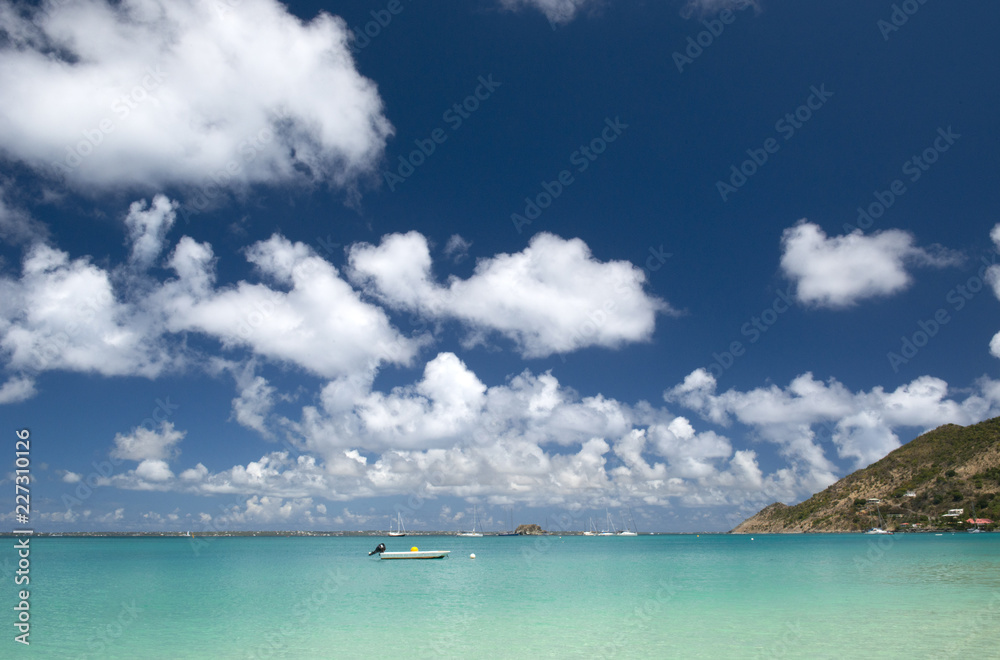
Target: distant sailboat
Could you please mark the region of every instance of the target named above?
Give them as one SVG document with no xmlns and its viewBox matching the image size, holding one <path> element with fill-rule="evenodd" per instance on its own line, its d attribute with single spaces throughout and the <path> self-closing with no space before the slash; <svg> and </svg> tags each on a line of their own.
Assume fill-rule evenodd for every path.
<svg viewBox="0 0 1000 660">
<path fill-rule="evenodd" d="M 598 535 L 597 529 L 592 517 L 590 517 L 589 522 L 590 528 L 586 531 L 583 532 L 583 535 L 590 536 L 594 536 Z"/>
<path fill-rule="evenodd" d="M 617 530 L 609 513 L 606 508 L 606 512 L 607 522 L 608 528 L 597 535 L 601 536 L 613 536 L 617 535 Z"/>
<path fill-rule="evenodd" d="M 623 520 L 623 525 L 624 529 L 618 532 L 618 536 L 637 536 L 637 531 L 635 530 L 635 526 L 634 519 L 632 515 L 630 507 L 629 508 L 629 516 L 631 520 L 631 530 L 625 523 L 624 516 L 622 516 Z"/>
<path fill-rule="evenodd" d="M 984 533 L 980 526 L 979 520 L 976 514 L 974 502 L 972 504 L 972 509 L 973 513 L 972 518 L 973 521 L 976 526 L 972 528 L 967 529 L 967 533 Z"/>
<path fill-rule="evenodd" d="M 879 522 L 879 526 L 871 528 L 863 533 L 871 535 L 892 535 L 894 532 L 884 529 L 885 524 L 882 518 L 878 504 L 876 504 L 878 518 Z"/>
<path fill-rule="evenodd" d="M 387 536 L 394 537 L 402 537 L 406 536 L 406 532 L 401 519 L 401 513 L 397 511 L 396 526 L 395 532 L 392 528 L 392 523 L 390 520 L 390 530 Z"/>
<path fill-rule="evenodd" d="M 517 536 L 513 523 L 513 516 L 512 507 L 508 509 L 509 517 L 509 531 L 501 532 L 497 534 L 497 536 L 510 537 Z"/>
<path fill-rule="evenodd" d="M 474 504 L 474 521 L 472 531 L 468 532 L 459 532 L 456 536 L 469 537 L 483 537 L 482 533 L 476 531 L 477 525 L 477 510 Z"/>
</svg>

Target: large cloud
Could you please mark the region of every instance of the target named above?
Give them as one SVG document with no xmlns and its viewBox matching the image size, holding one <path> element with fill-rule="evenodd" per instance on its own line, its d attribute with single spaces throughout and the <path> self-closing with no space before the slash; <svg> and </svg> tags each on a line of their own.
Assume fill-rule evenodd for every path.
<svg viewBox="0 0 1000 660">
<path fill-rule="evenodd" d="M 405 338 L 392 327 L 386 314 L 379 308 L 361 300 L 358 293 L 340 277 L 338 271 L 304 244 L 291 242 L 278 234 L 254 245 L 247 250 L 247 258 L 273 286 L 242 281 L 234 287 L 216 288 L 211 246 L 186 237 L 181 239 L 168 262 L 179 278 L 163 285 L 150 299 L 166 314 L 165 328 L 172 332 L 196 331 L 220 339 L 226 347 L 246 347 L 256 355 L 293 364 L 321 376 L 334 377 L 363 370 L 374 370 L 383 362 L 406 364 L 414 357 L 420 343 Z"/>
<path fill-rule="evenodd" d="M 556 506 L 575 511 L 619 506 L 629 502 L 664 507 L 727 507 L 731 523 L 775 500 L 794 502 L 827 486 L 843 472 L 827 455 L 831 444 L 838 455 L 863 467 L 900 445 L 899 430 L 928 429 L 950 422 L 969 424 L 1000 413 L 1000 382 L 983 379 L 963 398 L 950 396 L 944 381 L 925 376 L 892 390 L 850 391 L 833 379 L 822 383 L 806 373 L 786 385 L 717 393 L 714 378 L 701 369 L 664 394 L 666 398 L 699 413 L 713 428 L 697 428 L 693 420 L 644 403 L 631 406 L 600 395 L 584 397 L 561 385 L 553 374 L 525 372 L 489 387 L 454 354 L 443 352 L 428 362 L 419 381 L 383 392 L 373 391 L 371 379 L 331 381 L 297 421 L 256 403 L 254 425 L 282 430 L 283 448 L 215 473 L 200 463 L 186 469 L 172 469 L 162 450 L 134 453 L 145 457 L 135 469 L 102 479 L 100 484 L 129 489 L 233 496 L 268 501 L 275 507 L 312 498 L 338 502 L 374 497 L 403 497 L 417 510 L 436 497 L 462 497 L 494 505 Z M 729 431 L 778 445 L 780 455 L 765 469 L 753 449 L 735 447 Z M 271 401 L 275 388 L 264 379 L 243 374 L 241 399 Z"/>
<path fill-rule="evenodd" d="M 291 365 L 336 382 L 328 388 L 366 387 L 383 364 L 408 365 L 431 337 L 404 337 L 392 324 L 387 313 L 346 282 L 338 270 L 308 246 L 276 234 L 245 249 L 245 255 L 259 277 L 219 286 L 212 246 L 183 235 L 161 263 L 177 275 L 162 282 L 150 270 L 166 249 L 166 235 L 174 221 L 176 204 L 160 194 L 148 206 L 144 200 L 131 205 L 124 221 L 131 253 L 127 263 L 113 268 L 95 265 L 89 257 L 71 258 L 66 252 L 39 242 L 26 252 L 20 278 L 0 277 L 0 348 L 10 370 L 21 374 L 3 389 L 4 401 L 23 400 L 35 391 L 29 375 L 50 370 L 93 372 L 108 376 L 137 375 L 153 378 L 203 361 L 185 339 L 186 332 L 214 338 L 227 351 L 247 350 L 247 357 Z M 539 234 L 523 252 L 482 260 L 469 280 L 451 279 L 447 287 L 432 282 L 427 241 L 417 233 L 388 236 L 381 246 L 357 245 L 350 250 L 353 278 L 391 306 L 415 311 L 432 318 L 454 318 L 463 323 L 470 345 L 494 331 L 512 339 L 525 357 L 536 357 L 592 346 L 614 347 L 651 338 L 657 312 L 670 307 L 643 291 L 644 273 L 627 262 L 597 262 L 583 242 Z M 270 391 L 250 377 L 233 407 L 236 421 L 267 435 L 260 412 L 269 408 Z"/>
<path fill-rule="evenodd" d="M 734 504 L 796 494 L 773 475 L 763 476 L 752 451 L 734 451 L 730 441 L 712 431 L 696 431 L 687 419 L 647 407 L 634 408 L 603 396 L 583 397 L 560 385 L 553 375 L 524 373 L 489 388 L 452 353 L 442 353 L 427 363 L 421 380 L 385 393 L 358 386 L 349 397 L 337 382 L 322 391 L 319 406 L 306 406 L 298 422 L 268 412 L 270 426 L 287 431 L 285 449 L 213 474 L 202 463 L 182 471 L 177 478 L 160 479 L 163 466 L 147 466 L 155 480 L 138 468 L 105 481 L 122 488 L 281 498 L 321 497 L 332 500 L 401 495 L 478 497 L 494 503 L 513 502 L 582 508 L 635 499 L 666 506 L 675 496 L 687 504 Z M 266 382 L 256 381 L 257 389 L 271 389 Z"/>
<path fill-rule="evenodd" d="M 374 167 L 392 130 L 374 84 L 357 73 L 348 49 L 349 32 L 342 20 L 323 13 L 305 24 L 275 0 L 243 0 L 236 5 L 192 0 L 128 0 L 112 4 L 103 0 L 46 1 L 36 9 L 0 7 L 0 28 L 7 36 L 0 45 L 0 150 L 38 170 L 57 174 L 79 190 L 139 186 L 152 189 L 170 184 L 227 185 L 283 181 L 303 177 L 345 185 Z"/>
<path fill-rule="evenodd" d="M 25 256 L 20 279 L 0 278 L 0 351 L 7 359 L 7 368 L 29 373 L 58 369 L 72 371 L 97 373 L 108 376 L 131 375 L 155 377 L 174 364 L 176 359 L 159 340 L 154 314 L 148 313 L 138 306 L 122 302 L 116 295 L 112 273 L 92 263 L 86 258 L 71 259 L 67 253 L 43 244 L 36 244 Z"/>
<path fill-rule="evenodd" d="M 784 274 L 796 284 L 796 297 L 800 302 L 821 307 L 839 308 L 848 307 L 862 300 L 896 293 L 906 288 L 912 282 L 906 266 L 912 265 L 941 267 L 955 264 L 957 260 L 955 255 L 941 248 L 924 249 L 915 246 L 913 236 L 907 232 L 899 230 L 887 230 L 866 236 L 859 230 L 843 236 L 828 237 L 818 225 L 803 221 L 783 232 L 781 266 Z"/>
<path fill-rule="evenodd" d="M 843 470 L 842 458 L 862 466 L 900 445 L 900 436 L 948 422 L 969 424 L 999 413 L 1000 383 L 986 379 L 958 398 L 941 379 L 924 376 L 891 390 L 850 391 L 836 380 L 819 381 L 806 372 L 786 385 L 717 392 L 714 377 L 700 369 L 666 392 L 665 398 L 702 416 L 702 424 L 645 402 L 629 405 L 603 395 L 582 396 L 560 383 L 554 374 L 523 372 L 489 385 L 453 352 L 442 352 L 427 361 L 415 382 L 379 389 L 374 386 L 382 364 L 415 362 L 425 339 L 402 337 L 383 309 L 366 298 L 308 246 L 276 235 L 247 247 L 244 253 L 256 274 L 220 284 L 212 246 L 184 236 L 169 250 L 165 238 L 174 206 L 164 197 L 149 204 L 133 205 L 127 217 L 129 262 L 111 270 L 40 243 L 26 252 L 20 278 L 0 278 L 0 341 L 10 372 L 55 369 L 151 377 L 202 362 L 235 375 L 237 392 L 231 419 L 284 446 L 223 470 L 180 464 L 177 451 L 182 434 L 170 425 L 118 434 L 112 456 L 137 462 L 133 469 L 102 478 L 100 483 L 129 489 L 236 495 L 279 508 L 304 498 L 343 500 L 380 496 L 456 496 L 498 502 L 594 509 L 629 501 L 658 505 L 754 507 L 778 499 L 791 502 L 831 483 Z M 667 306 L 643 292 L 643 274 L 629 263 L 596 261 L 583 242 L 541 234 L 522 252 L 483 259 L 469 278 L 435 282 L 427 240 L 413 233 L 389 236 L 378 246 L 356 245 L 349 252 L 351 276 L 381 301 L 431 317 L 456 319 L 475 332 L 499 332 L 511 338 L 525 355 L 568 348 L 553 343 L 576 323 L 595 324 L 568 346 L 610 345 L 647 336 L 656 313 Z M 290 412 L 290 404 L 307 390 L 283 393 L 258 371 L 276 364 L 308 372 L 326 381 L 313 400 Z M 12 373 L 0 390 L 0 402 L 22 401 L 35 391 L 31 374 Z M 778 456 L 760 457 L 738 438 L 756 438 L 778 446 Z M 161 252 L 175 277 L 162 281 L 144 267 L 158 262 Z M 608 313 L 599 323 L 586 311 L 597 308 Z M 217 341 L 187 341 L 192 332 Z"/>
<path fill-rule="evenodd" d="M 309 450 L 328 456 L 357 446 L 372 450 L 426 450 L 468 443 L 484 445 L 505 437 L 538 444 L 573 445 L 595 436 L 613 437 L 629 430 L 624 409 L 619 403 L 596 397 L 575 401 L 573 393 L 560 387 L 558 381 L 549 373 L 536 376 L 526 372 L 512 378 L 508 384 L 487 388 L 467 366 L 452 353 L 442 353 L 426 364 L 422 379 L 412 385 L 398 387 L 387 393 L 373 391 L 361 385 L 346 393 L 342 382 L 332 382 L 322 391 L 318 407 L 306 406 L 301 422 L 291 425 Z"/>
<path fill-rule="evenodd" d="M 644 292 L 645 276 L 641 269 L 622 261 L 601 262 L 595 259 L 586 244 L 578 239 L 566 240 L 548 233 L 537 234 L 526 249 L 514 254 L 502 254 L 478 262 L 474 274 L 466 280 L 451 278 L 446 286 L 434 282 L 431 272 L 431 257 L 426 239 L 417 232 L 387 235 L 379 246 L 356 244 L 350 251 L 351 276 L 390 306 L 417 312 L 431 318 L 456 318 L 470 327 L 469 344 L 478 342 L 485 333 L 497 332 L 512 340 L 525 357 L 541 357 L 591 346 L 615 348 L 630 342 L 646 341 L 652 336 L 657 312 L 670 311 L 668 304 Z"/>
<path fill-rule="evenodd" d="M 834 481 L 835 467 L 825 455 L 817 436 L 818 429 L 829 434 L 839 456 L 852 459 L 856 468 L 864 467 L 901 445 L 895 430 L 904 427 L 928 430 L 946 423 L 969 424 L 1000 414 L 1000 398 L 996 382 L 984 379 L 976 385 L 978 390 L 961 400 L 948 397 L 948 383 L 930 376 L 922 376 L 891 391 L 876 386 L 869 391 L 851 392 L 837 380 L 817 381 L 810 372 L 798 376 L 783 388 L 774 385 L 745 391 L 729 390 L 717 395 L 715 378 L 702 368 L 688 375 L 682 383 L 666 391 L 665 400 L 682 404 L 716 424 L 728 426 L 734 421 L 751 428 L 763 439 L 777 444 L 790 460 L 801 463 L 816 491 Z"/>
<path fill-rule="evenodd" d="M 145 272 L 163 250 L 166 231 L 173 221 L 175 204 L 159 195 L 148 208 L 144 201 L 131 205 L 125 221 L 130 247 L 129 264 L 110 269 L 96 265 L 87 256 L 73 259 L 62 250 L 38 242 L 26 252 L 20 278 L 0 277 L 0 352 L 9 371 L 17 373 L 0 390 L 1 402 L 17 402 L 35 394 L 33 375 L 44 371 L 61 370 L 116 376 L 136 375 L 151 378 L 185 369 L 195 362 L 203 362 L 187 344 L 184 333 L 200 333 L 221 342 L 224 349 L 249 351 L 249 356 L 292 365 L 326 378 L 363 374 L 373 375 L 385 363 L 408 364 L 424 342 L 404 337 L 392 326 L 385 311 L 363 300 L 335 268 L 302 243 L 293 243 L 278 235 L 249 247 L 245 254 L 264 282 L 241 280 L 230 286 L 216 286 L 215 259 L 211 246 L 183 236 L 165 262 L 178 276 L 161 282 Z M 266 391 L 244 382 L 241 400 L 233 406 L 238 422 L 255 428 L 255 410 L 266 403 Z"/>
</svg>

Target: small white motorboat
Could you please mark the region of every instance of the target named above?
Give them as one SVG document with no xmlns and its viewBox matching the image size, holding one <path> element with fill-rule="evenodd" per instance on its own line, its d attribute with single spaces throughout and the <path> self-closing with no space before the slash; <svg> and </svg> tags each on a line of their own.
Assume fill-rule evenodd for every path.
<svg viewBox="0 0 1000 660">
<path fill-rule="evenodd" d="M 390 552 L 386 551 L 385 545 L 380 543 L 369 555 L 370 556 L 377 554 L 380 559 L 434 559 L 445 558 L 451 552 L 447 550 L 428 550 L 420 551 L 417 547 L 413 547 L 410 551 L 404 551 Z"/>
<path fill-rule="evenodd" d="M 444 558 L 451 552 L 446 550 L 442 551 L 437 550 L 425 551 L 418 551 L 398 552 L 385 552 L 380 554 L 380 559 L 431 559 Z"/>
</svg>

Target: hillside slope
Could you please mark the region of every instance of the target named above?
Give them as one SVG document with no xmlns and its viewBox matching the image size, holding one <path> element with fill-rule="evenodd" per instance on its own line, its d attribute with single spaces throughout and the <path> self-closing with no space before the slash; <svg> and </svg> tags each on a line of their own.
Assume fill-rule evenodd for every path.
<svg viewBox="0 0 1000 660">
<path fill-rule="evenodd" d="M 731 533 L 847 532 L 864 530 L 877 524 L 876 506 L 868 501 L 876 498 L 889 529 L 967 528 L 974 503 L 977 517 L 1000 522 L 1000 417 L 965 427 L 951 424 L 942 426 L 918 437 L 866 468 L 856 471 L 800 504 L 789 506 L 775 502 L 734 528 Z M 964 509 L 959 517 L 941 517 L 951 509 Z"/>
</svg>

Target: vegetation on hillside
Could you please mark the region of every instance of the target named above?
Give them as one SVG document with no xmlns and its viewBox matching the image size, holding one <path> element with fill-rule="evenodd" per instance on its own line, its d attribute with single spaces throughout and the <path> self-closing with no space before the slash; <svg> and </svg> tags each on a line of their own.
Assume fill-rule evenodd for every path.
<svg viewBox="0 0 1000 660">
<path fill-rule="evenodd" d="M 855 472 L 801 503 L 793 506 L 772 504 L 734 529 L 734 533 L 862 531 L 878 524 L 877 513 L 881 513 L 889 529 L 900 531 L 908 529 L 966 529 L 974 508 L 977 517 L 995 521 L 986 529 L 993 529 L 1000 521 L 1000 417 L 966 427 L 948 424 L 920 436 L 864 469 Z M 948 510 L 962 509 L 962 515 L 947 517 Z"/>
</svg>

